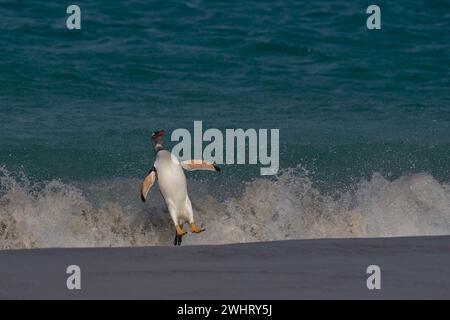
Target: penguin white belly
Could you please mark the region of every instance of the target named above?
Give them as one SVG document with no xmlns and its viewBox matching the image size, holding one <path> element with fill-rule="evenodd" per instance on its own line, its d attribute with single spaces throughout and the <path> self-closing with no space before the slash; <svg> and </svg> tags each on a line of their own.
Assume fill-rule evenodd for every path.
<svg viewBox="0 0 450 320">
<path fill-rule="evenodd" d="M 169 152 L 163 149 L 162 151 L 158 152 L 156 160 L 154 165 L 157 173 L 157 179 L 160 190 L 164 198 L 172 218 L 176 224 L 181 224 L 189 220 L 188 213 L 186 209 L 186 204 L 191 201 L 188 200 L 186 178 L 183 170 L 177 158 Z"/>
</svg>

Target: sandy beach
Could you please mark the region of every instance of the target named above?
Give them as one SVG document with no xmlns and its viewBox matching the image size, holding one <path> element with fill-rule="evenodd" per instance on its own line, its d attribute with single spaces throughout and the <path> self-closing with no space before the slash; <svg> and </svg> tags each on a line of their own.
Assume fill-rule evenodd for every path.
<svg viewBox="0 0 450 320">
<path fill-rule="evenodd" d="M 71 299 L 295 299 L 355 299 L 431 298 L 435 299 L 450 298 L 450 278 L 447 273 L 450 268 L 450 236 L 435 237 L 358 239 L 284 241 L 212 246 L 64 249 L 13 250 L 0 252 L 0 299 L 41 299 L 48 298 Z M 366 267 L 373 264 L 381 266 L 381 290 L 368 290 L 366 286 Z M 81 290 L 67 290 L 66 285 L 66 267 L 74 264 L 81 267 Z"/>
</svg>

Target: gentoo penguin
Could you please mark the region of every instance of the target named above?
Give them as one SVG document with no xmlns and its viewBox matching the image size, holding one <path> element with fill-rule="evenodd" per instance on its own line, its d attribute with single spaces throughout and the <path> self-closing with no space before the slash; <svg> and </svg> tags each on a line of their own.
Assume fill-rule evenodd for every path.
<svg viewBox="0 0 450 320">
<path fill-rule="evenodd" d="M 149 191 L 157 178 L 159 187 L 166 204 L 169 212 L 175 226 L 176 232 L 174 244 L 181 245 L 182 237 L 186 233 L 183 229 L 183 224 L 188 223 L 192 233 L 199 233 L 205 230 L 198 227 L 194 222 L 192 205 L 187 192 L 186 178 L 183 169 L 190 171 L 195 170 L 199 170 L 220 171 L 220 169 L 216 164 L 201 160 L 193 160 L 181 161 L 170 152 L 164 149 L 162 145 L 162 141 L 165 133 L 163 130 L 153 132 L 151 138 L 151 142 L 155 152 L 155 160 L 154 164 L 142 182 L 141 187 L 141 200 L 145 202 Z"/>
</svg>

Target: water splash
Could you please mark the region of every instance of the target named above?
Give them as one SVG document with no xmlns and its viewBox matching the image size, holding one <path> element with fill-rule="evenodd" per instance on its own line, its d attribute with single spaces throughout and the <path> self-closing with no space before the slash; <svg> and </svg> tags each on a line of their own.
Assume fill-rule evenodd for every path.
<svg viewBox="0 0 450 320">
<path fill-rule="evenodd" d="M 339 192 L 332 196 L 317 189 L 306 173 L 297 169 L 288 169 L 274 179 L 259 178 L 240 186 L 242 192 L 220 199 L 210 194 L 208 185 L 198 182 L 195 188 L 190 188 L 196 219 L 208 227 L 203 234 L 185 236 L 184 244 L 213 244 L 294 239 L 321 238 L 407 236 L 450 234 L 450 186 L 440 183 L 428 174 L 409 175 L 390 181 L 375 172 L 369 180 L 363 180 L 356 186 L 355 191 Z M 150 202 L 144 205 L 137 198 L 139 181 L 135 179 L 120 179 L 93 183 L 78 187 L 56 180 L 44 183 L 31 183 L 24 174 L 12 174 L 5 167 L 0 167 L 0 249 L 60 247 L 146 246 L 151 245 L 171 245 L 174 231 L 164 205 L 156 189 L 151 191 Z"/>
</svg>

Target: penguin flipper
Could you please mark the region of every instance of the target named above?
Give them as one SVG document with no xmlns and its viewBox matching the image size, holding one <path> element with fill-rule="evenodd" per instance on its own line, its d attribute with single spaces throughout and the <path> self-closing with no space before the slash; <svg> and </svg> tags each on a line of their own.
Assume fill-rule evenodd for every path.
<svg viewBox="0 0 450 320">
<path fill-rule="evenodd" d="M 156 171 L 154 167 L 147 173 L 147 174 L 143 181 L 142 181 L 140 193 L 141 199 L 144 203 L 146 200 L 147 196 L 150 189 L 153 185 L 156 180 Z"/>
<path fill-rule="evenodd" d="M 187 160 L 181 162 L 181 166 L 186 170 L 190 171 L 201 170 L 205 170 L 219 172 L 221 171 L 220 167 L 219 167 L 214 163 L 204 160 Z"/>
</svg>

